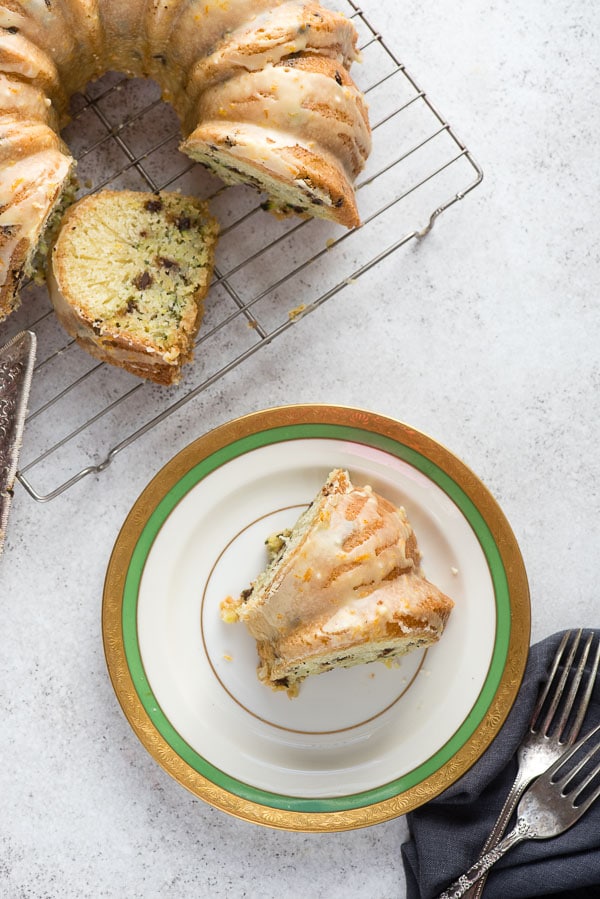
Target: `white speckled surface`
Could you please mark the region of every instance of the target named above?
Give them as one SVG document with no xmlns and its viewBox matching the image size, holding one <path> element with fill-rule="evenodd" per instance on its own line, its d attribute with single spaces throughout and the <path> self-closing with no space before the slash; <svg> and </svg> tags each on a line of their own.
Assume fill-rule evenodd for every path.
<svg viewBox="0 0 600 899">
<path fill-rule="evenodd" d="M 442 217 L 426 241 L 405 247 L 256 355 L 122 455 L 101 477 L 89 478 L 51 503 L 39 506 L 17 485 L 0 577 L 3 631 L 1 654 L 0 894 L 11 899 L 63 899 L 90 897 L 306 897 L 329 899 L 350 895 L 394 899 L 406 896 L 399 847 L 407 832 L 403 819 L 356 832 L 317 836 L 274 832 L 232 819 L 191 796 L 159 769 L 137 740 L 117 705 L 104 665 L 100 616 L 103 579 L 110 551 L 126 513 L 146 482 L 175 452 L 199 434 L 237 415 L 278 403 L 316 401 L 360 406 L 407 421 L 452 449 L 482 478 L 500 502 L 519 540 L 531 583 L 533 641 L 568 625 L 598 625 L 600 374 L 598 134 L 600 130 L 598 40 L 600 9 L 593 0 L 516 3 L 442 0 L 431 7 L 407 0 L 399 13 L 393 0 L 363 0 L 363 8 L 470 147 L 486 173 L 483 185 Z"/>
</svg>

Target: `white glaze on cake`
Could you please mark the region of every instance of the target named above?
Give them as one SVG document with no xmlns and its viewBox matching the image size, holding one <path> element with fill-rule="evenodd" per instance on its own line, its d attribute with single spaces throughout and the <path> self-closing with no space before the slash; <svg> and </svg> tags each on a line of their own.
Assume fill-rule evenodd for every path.
<svg viewBox="0 0 600 899">
<path fill-rule="evenodd" d="M 422 575 L 416 537 L 403 508 L 397 508 L 367 486 L 355 488 L 346 471 L 333 470 L 321 491 L 290 532 L 282 537 L 279 554 L 238 600 L 226 599 L 221 610 L 226 621 L 243 620 L 257 643 L 260 660 L 259 677 L 274 688 L 285 688 L 293 695 L 304 677 L 336 667 L 344 667 L 380 659 L 389 661 L 417 647 L 438 641 L 454 603 Z"/>
<path fill-rule="evenodd" d="M 69 96 L 109 68 L 156 79 L 181 119 L 185 139 L 182 150 L 232 180 L 243 180 L 269 192 L 271 209 L 323 216 L 352 228 L 359 220 L 351 184 L 369 152 L 370 136 L 364 104 L 346 71 L 356 56 L 356 32 L 350 20 L 309 0 L 153 0 L 125 3 L 109 0 L 7 0 L 0 12 L 0 140 L 4 140 L 13 115 L 21 120 L 25 134 L 9 163 L 44 152 L 65 155 L 65 165 L 50 157 L 46 166 L 48 185 L 43 189 L 36 185 L 45 167 L 36 160 L 31 167 L 36 202 L 25 204 L 9 189 L 13 179 L 4 167 L 0 172 L 3 232 L 0 236 L 0 319 L 16 305 L 18 284 L 35 253 L 35 244 L 72 171 L 67 148 L 47 148 L 40 133 L 32 140 L 31 121 L 56 129 L 66 123 Z M 235 131 L 239 166 L 231 166 L 231 137 Z M 229 124 L 228 133 L 218 134 L 224 119 Z M 10 81 L 24 89 L 13 95 Z M 330 68 L 320 66 L 318 60 L 330 62 Z M 261 132 L 255 141 L 252 128 Z"/>
</svg>

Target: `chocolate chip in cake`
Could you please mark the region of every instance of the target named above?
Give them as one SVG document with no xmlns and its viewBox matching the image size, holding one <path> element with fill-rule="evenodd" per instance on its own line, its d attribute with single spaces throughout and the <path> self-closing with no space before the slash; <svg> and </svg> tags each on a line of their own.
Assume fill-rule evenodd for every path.
<svg viewBox="0 0 600 899">
<path fill-rule="evenodd" d="M 191 220 L 189 216 L 185 215 L 180 215 L 175 218 L 174 223 L 177 228 L 180 232 L 190 229 L 191 225 Z"/>
<path fill-rule="evenodd" d="M 156 261 L 159 266 L 163 268 L 167 271 L 171 271 L 173 269 L 178 270 L 180 267 L 179 263 L 175 260 L 165 257 L 160 256 L 156 257 Z"/>
<path fill-rule="evenodd" d="M 152 275 L 148 271 L 144 271 L 136 276 L 133 280 L 133 283 L 136 288 L 141 291 L 145 289 L 150 286 L 153 282 Z"/>
<path fill-rule="evenodd" d="M 158 198 L 156 199 L 148 200 L 145 204 L 144 208 L 150 212 L 160 212 L 163 208 L 163 204 L 162 199 Z"/>
</svg>

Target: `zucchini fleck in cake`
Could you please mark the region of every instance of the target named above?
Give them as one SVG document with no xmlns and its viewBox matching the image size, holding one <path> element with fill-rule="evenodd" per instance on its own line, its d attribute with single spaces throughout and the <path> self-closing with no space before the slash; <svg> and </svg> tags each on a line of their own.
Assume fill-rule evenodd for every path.
<svg viewBox="0 0 600 899">
<path fill-rule="evenodd" d="M 50 259 L 48 286 L 57 316 L 69 334 L 95 357 L 123 368 L 134 374 L 161 384 L 170 384 L 180 380 L 182 365 L 192 359 L 194 342 L 203 314 L 203 301 L 211 282 L 218 228 L 205 203 L 195 198 L 167 192 L 153 194 L 131 191 L 104 191 L 85 198 L 68 209 Z"/>
<path fill-rule="evenodd" d="M 455 603 L 422 575 L 417 538 L 403 508 L 394 505 L 367 486 L 354 487 L 346 470 L 333 470 L 316 497 L 291 530 L 269 537 L 266 544 L 272 557 L 267 567 L 238 599 L 228 598 L 221 603 L 221 617 L 227 622 L 243 621 L 256 641 L 259 657 L 258 677 L 262 682 L 293 697 L 306 677 L 339 667 L 347 667 L 379 660 L 389 663 L 411 651 L 438 642 Z"/>
</svg>

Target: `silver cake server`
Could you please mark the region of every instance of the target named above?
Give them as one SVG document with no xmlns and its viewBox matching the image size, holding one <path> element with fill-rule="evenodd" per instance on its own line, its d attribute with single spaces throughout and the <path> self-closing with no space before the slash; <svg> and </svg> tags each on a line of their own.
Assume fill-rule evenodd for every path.
<svg viewBox="0 0 600 899">
<path fill-rule="evenodd" d="M 0 555 L 3 549 L 9 511 L 17 469 L 18 457 L 21 444 L 35 357 L 36 345 L 36 335 L 28 330 L 18 334 L 0 349 Z"/>
</svg>

